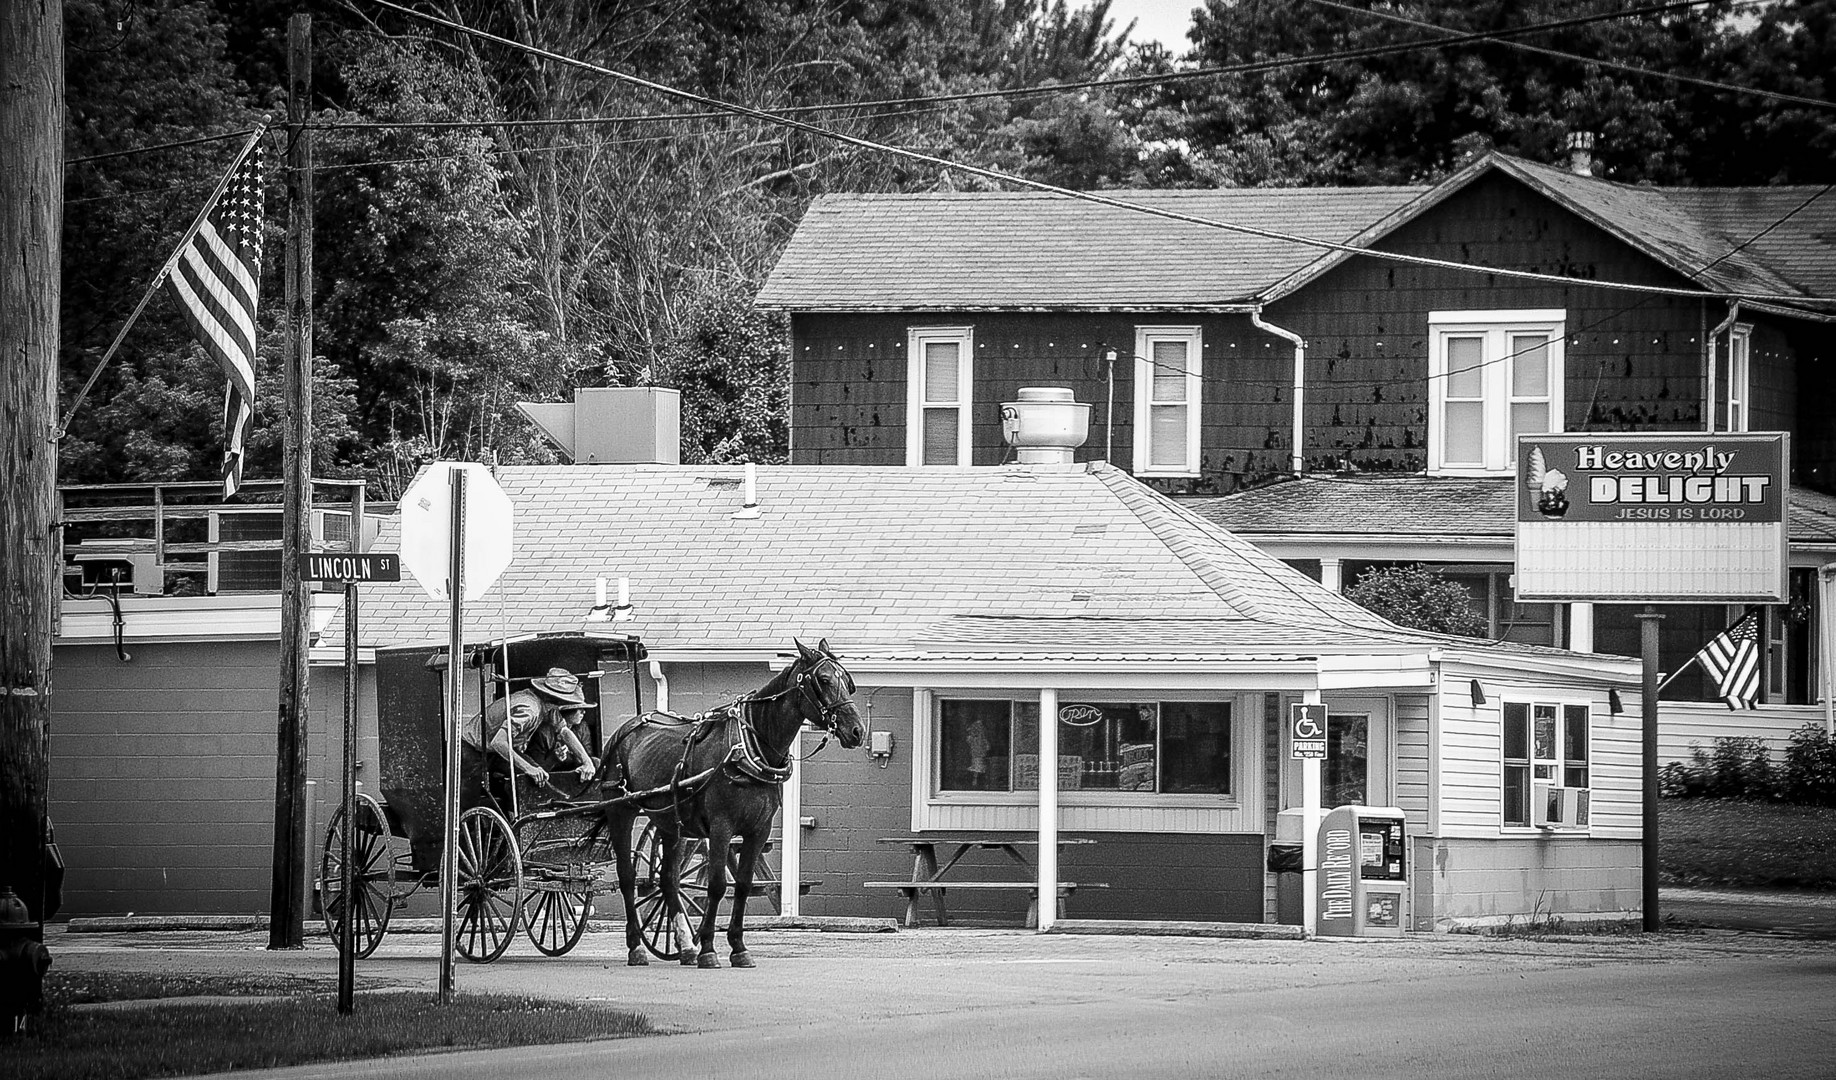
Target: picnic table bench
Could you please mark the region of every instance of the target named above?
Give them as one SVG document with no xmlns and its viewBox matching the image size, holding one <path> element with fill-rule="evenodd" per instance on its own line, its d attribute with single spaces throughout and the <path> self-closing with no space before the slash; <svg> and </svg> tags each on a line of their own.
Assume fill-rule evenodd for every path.
<svg viewBox="0 0 1836 1080">
<path fill-rule="evenodd" d="M 918 893 L 931 893 L 937 926 L 948 925 L 945 897 L 947 890 L 1026 890 L 1030 899 L 1025 925 L 1037 928 L 1039 905 L 1037 871 L 1022 848 L 1037 847 L 1037 839 L 986 837 L 908 836 L 879 838 L 878 843 L 908 846 L 915 855 L 911 878 L 904 881 L 866 881 L 863 886 L 872 889 L 898 889 L 907 901 L 904 926 L 917 926 Z M 980 850 L 997 851 L 1028 872 L 1022 880 L 953 878 L 949 876 L 970 852 Z M 1065 900 L 1078 889 L 1106 888 L 1108 883 L 1057 881 L 1055 911 L 1062 918 Z M 940 866 L 937 855 L 938 845 L 954 845 L 955 849 Z M 1059 839 L 1058 846 L 1095 844 L 1093 839 Z"/>
</svg>

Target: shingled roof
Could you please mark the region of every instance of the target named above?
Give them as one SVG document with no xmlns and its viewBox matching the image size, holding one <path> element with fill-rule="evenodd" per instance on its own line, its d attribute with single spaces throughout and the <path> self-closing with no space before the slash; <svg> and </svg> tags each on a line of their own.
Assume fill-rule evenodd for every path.
<svg viewBox="0 0 1836 1080">
<path fill-rule="evenodd" d="M 1514 477 L 1465 478 L 1409 475 L 1388 477 L 1307 477 L 1282 481 L 1220 497 L 1183 500 L 1183 505 L 1196 515 L 1239 536 L 1354 536 L 1372 541 L 1430 538 L 1508 543 L 1514 539 L 1517 509 Z M 1795 486 L 1789 492 L 1788 538 L 1793 545 L 1836 546 L 1836 497 Z"/>
<path fill-rule="evenodd" d="M 794 637 L 829 640 L 843 651 L 913 641 L 953 616 L 1031 617 L 1037 645 L 1101 638 L 1127 651 L 1190 652 L 1195 626 L 1207 627 L 1208 651 L 1242 648 L 1261 653 L 1367 650 L 1376 642 L 1402 643 L 1412 637 L 1113 468 L 1095 464 L 1070 468 L 890 468 L 851 466 L 770 466 L 757 469 L 758 518 L 740 519 L 742 468 L 733 466 L 571 466 L 503 468 L 497 476 L 515 508 L 515 558 L 487 597 L 466 606 L 466 639 L 581 628 L 599 577 L 629 579 L 635 618 L 609 627 L 636 634 L 653 650 L 780 650 Z M 406 582 L 363 586 L 361 629 L 365 647 L 443 640 L 448 607 Z M 389 521 L 375 549 L 395 549 L 397 522 Z M 321 640 L 340 642 L 343 628 L 334 624 Z M 1067 637 L 1064 624 L 1085 628 Z"/>
<path fill-rule="evenodd" d="M 756 300 L 763 307 L 801 311 L 1152 310 L 1232 310 L 1292 293 L 1351 254 L 1039 192 L 829 195 L 814 201 Z M 1431 187 L 1107 191 L 1101 195 L 1139 206 L 1300 237 L 1368 248 L 1489 172 L 1503 172 L 1713 292 L 1813 298 L 1836 297 L 1836 198 L 1820 198 L 1817 188 L 1666 188 L 1620 184 L 1494 153 Z M 1827 305 L 1804 310 L 1828 316 Z"/>
</svg>

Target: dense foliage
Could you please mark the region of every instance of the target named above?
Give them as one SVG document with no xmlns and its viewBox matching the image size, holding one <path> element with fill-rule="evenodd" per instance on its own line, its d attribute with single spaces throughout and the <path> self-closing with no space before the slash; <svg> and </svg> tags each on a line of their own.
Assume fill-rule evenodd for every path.
<svg viewBox="0 0 1836 1080">
<path fill-rule="evenodd" d="M 1836 740 L 1817 723 L 1802 725 L 1788 739 L 1782 762 L 1775 762 L 1764 740 L 1750 736 L 1716 738 L 1710 750 L 1692 743 L 1690 761 L 1668 763 L 1660 773 L 1661 790 L 1665 796 L 1683 798 L 1705 797 L 1787 802 L 1800 805 L 1836 807 Z"/>
<path fill-rule="evenodd" d="M 1726 0 L 1511 39 L 1558 55 L 1500 43 L 1430 44 L 1447 32 L 1500 30 L 1608 10 L 1604 0 L 1357 0 L 1207 0 L 1196 12 L 1189 55 L 1125 44 L 1100 0 L 684 0 L 672 4 L 455 0 L 438 12 L 505 38 L 670 87 L 794 116 L 829 131 L 1072 187 L 1413 183 L 1440 177 L 1486 147 L 1552 160 L 1570 130 L 1596 131 L 1604 176 L 1672 184 L 1836 181 L 1836 110 L 1640 75 L 1626 65 L 1821 99 L 1836 63 L 1836 0 L 1786 0 L 1753 8 Z M 713 459 L 783 460 L 788 370 L 781 322 L 752 311 L 749 302 L 811 198 L 828 191 L 915 191 L 989 187 L 990 181 L 801 130 L 728 115 L 615 77 L 452 32 L 353 0 L 318 0 L 314 21 L 316 142 L 315 473 L 371 476 L 386 495 L 430 457 L 542 461 L 551 453 L 514 412 L 515 400 L 560 400 L 576 385 L 674 384 L 684 391 L 685 454 Z M 69 115 L 62 376 L 67 404 L 232 155 L 236 139 L 109 155 L 248 128 L 261 112 L 282 113 L 287 6 L 268 0 L 66 0 Z M 216 473 L 222 381 L 159 297 L 75 420 L 60 459 L 64 481 L 203 479 Z M 278 141 L 272 143 L 261 382 L 249 474 L 272 477 L 280 469 L 276 377 L 284 212 Z M 1114 89 L 1049 89 L 1118 75 L 1145 78 Z M 1188 79 L 1196 69 L 1246 65 L 1261 69 Z"/>
<path fill-rule="evenodd" d="M 1344 592 L 1347 598 L 1399 625 L 1416 629 L 1463 636 L 1484 637 L 1490 630 L 1486 618 L 1475 609 L 1471 594 L 1462 584 L 1445 580 L 1440 574 L 1418 565 L 1374 568 L 1360 575 Z"/>
</svg>

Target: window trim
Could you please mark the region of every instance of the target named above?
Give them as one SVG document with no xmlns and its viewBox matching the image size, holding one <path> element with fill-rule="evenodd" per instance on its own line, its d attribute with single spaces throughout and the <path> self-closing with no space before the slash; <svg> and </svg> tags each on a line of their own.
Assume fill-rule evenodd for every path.
<svg viewBox="0 0 1836 1080">
<path fill-rule="evenodd" d="M 1198 702 L 1227 704 L 1230 718 L 1230 793 L 1129 792 L 1111 789 L 1057 789 L 1060 805 L 1108 809 L 1237 809 L 1245 807 L 1243 789 L 1250 780 L 1244 716 L 1244 691 L 1188 692 L 1142 689 L 1093 692 L 1070 691 L 1081 704 L 1121 704 Z M 1037 702 L 1037 698 L 1020 690 L 931 689 L 923 692 L 925 761 L 921 771 L 915 771 L 914 787 L 920 805 L 990 806 L 1036 807 L 1039 796 L 1038 789 L 1002 790 L 962 790 L 942 788 L 942 706 L 945 701 L 975 700 L 1014 703 Z M 1156 724 L 1157 783 L 1163 730 Z M 1060 690 L 1062 705 L 1067 691 Z"/>
<path fill-rule="evenodd" d="M 1535 813 L 1533 803 L 1536 783 L 1543 782 L 1565 787 L 1570 760 L 1566 757 L 1569 709 L 1582 709 L 1586 718 L 1585 758 L 1579 760 L 1588 773 L 1588 783 L 1582 787 L 1593 788 L 1596 749 L 1598 742 L 1596 703 L 1588 699 L 1569 696 L 1528 696 L 1508 693 L 1502 695 L 1498 716 L 1498 744 L 1500 812 L 1498 820 L 1500 833 L 1511 835 L 1543 835 L 1548 831 L 1533 824 Z M 1511 705 L 1523 705 L 1527 711 L 1526 758 L 1520 763 L 1506 757 L 1506 714 Z M 1554 740 L 1555 758 L 1538 758 L 1535 754 L 1535 713 L 1538 706 L 1554 708 L 1557 722 Z M 1506 770 L 1512 768 L 1527 769 L 1525 819 L 1520 823 L 1509 821 L 1510 808 L 1506 796 Z M 1563 831 L 1571 836 L 1592 833 L 1592 815 L 1586 828 Z M 1552 778 L 1540 778 L 1535 774 L 1539 764 L 1553 769 Z"/>
<path fill-rule="evenodd" d="M 971 433 L 973 412 L 974 328 L 967 326 L 908 327 L 907 360 L 908 405 L 907 413 L 906 466 L 924 465 L 924 414 L 927 409 L 955 408 L 959 416 L 955 466 L 972 465 L 972 442 Z M 924 396 L 924 346 L 929 342 L 955 341 L 960 345 L 958 365 L 958 395 L 954 405 L 927 405 Z"/>
<path fill-rule="evenodd" d="M 1548 394 L 1546 399 L 1554 433 L 1565 431 L 1566 309 L 1510 309 L 1474 311 L 1430 311 L 1428 318 L 1428 375 L 1430 407 L 1428 421 L 1428 472 L 1438 475 L 1509 475 L 1515 470 L 1515 448 L 1510 437 L 1511 382 L 1512 365 L 1497 362 L 1490 358 L 1506 355 L 1511 334 L 1542 333 L 1548 336 L 1550 365 Z M 1447 338 L 1481 335 L 1486 339 L 1480 398 L 1486 435 L 1479 465 L 1446 463 Z"/>
<path fill-rule="evenodd" d="M 1751 352 L 1752 324 L 1737 323 L 1729 328 L 1727 387 L 1724 418 L 1726 422 L 1725 430 L 1730 433 L 1743 433 L 1751 431 Z M 1735 417 L 1737 407 L 1739 411 L 1739 420 L 1737 425 Z"/>
<path fill-rule="evenodd" d="M 1199 475 L 1203 374 L 1203 334 L 1200 325 L 1181 326 L 1137 326 L 1134 350 L 1133 471 L 1135 476 L 1190 477 Z M 1188 344 L 1188 361 L 1185 379 L 1185 407 L 1188 413 L 1184 458 L 1180 465 L 1156 466 L 1151 463 L 1151 438 L 1150 411 L 1152 407 L 1153 377 L 1152 349 L 1156 341 L 1182 340 Z"/>
</svg>

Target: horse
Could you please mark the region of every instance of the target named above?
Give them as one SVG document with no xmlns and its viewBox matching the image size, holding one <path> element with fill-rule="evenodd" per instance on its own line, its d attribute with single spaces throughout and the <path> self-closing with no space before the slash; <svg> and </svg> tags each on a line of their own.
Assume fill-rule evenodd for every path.
<svg viewBox="0 0 1836 1080">
<path fill-rule="evenodd" d="M 740 839 L 728 936 L 733 968 L 755 967 L 743 941 L 744 913 L 756 866 L 781 803 L 781 786 L 791 773 L 791 746 L 806 721 L 850 750 L 861 746 L 865 731 L 851 698 L 854 682 L 824 638 L 814 649 L 794 640 L 799 656 L 757 691 L 693 719 L 653 711 L 625 721 L 607 743 L 599 761 L 599 777 L 606 786 L 600 825 L 610 833 L 625 911 L 629 966 L 647 966 L 636 905 L 632 826 L 640 811 L 654 822 L 661 846 L 660 882 L 668 926 L 674 931 L 681 917 L 678 844 L 685 837 L 708 842 L 708 896 L 691 952 L 678 941 L 678 961 L 685 966 L 719 968 L 713 942 L 717 908 L 727 886 L 728 852 L 735 837 Z"/>
</svg>

